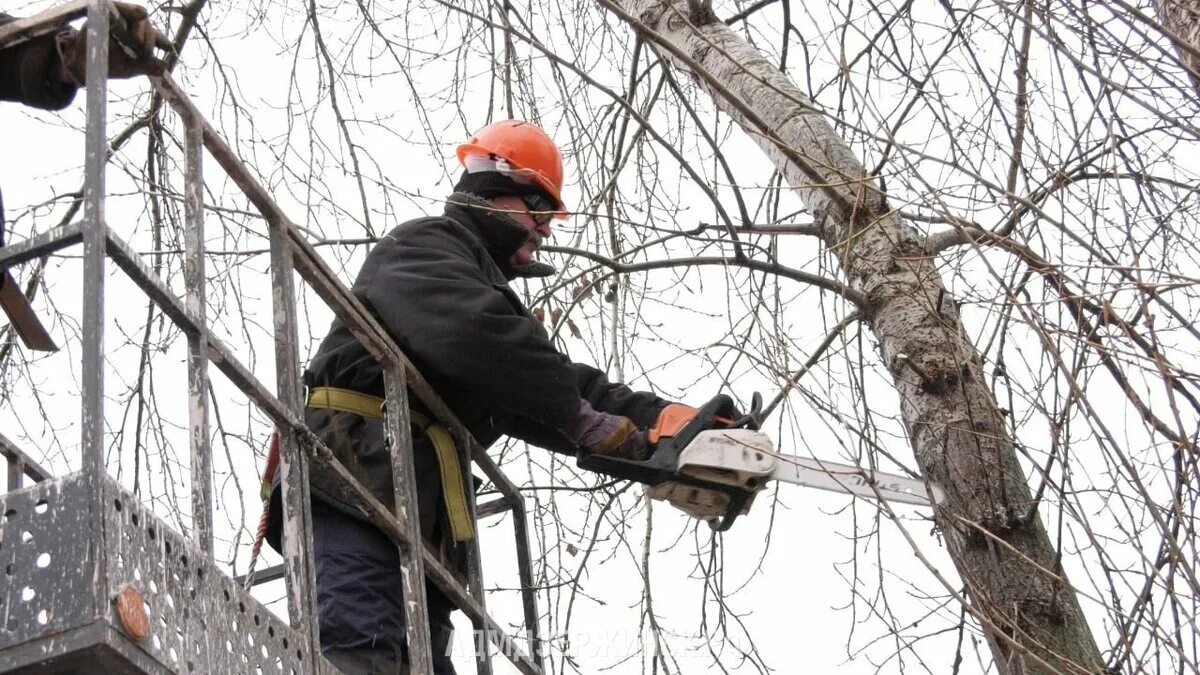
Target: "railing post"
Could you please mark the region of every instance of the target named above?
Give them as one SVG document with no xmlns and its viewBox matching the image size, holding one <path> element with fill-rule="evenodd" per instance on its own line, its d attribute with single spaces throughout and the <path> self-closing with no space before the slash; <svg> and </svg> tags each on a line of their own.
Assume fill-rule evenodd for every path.
<svg viewBox="0 0 1200 675">
<path fill-rule="evenodd" d="M 480 606 L 486 613 L 486 595 L 483 583 L 481 554 L 479 548 L 478 526 L 476 529 L 476 537 L 469 542 L 468 549 L 467 574 L 468 590 Z M 464 479 L 466 483 L 465 488 L 472 522 L 478 522 L 474 485 L 470 478 L 472 465 L 470 450 L 472 441 L 470 437 L 456 437 L 456 450 L 460 456 L 460 465 L 466 467 Z M 492 643 L 487 633 L 492 628 L 481 619 L 472 622 L 477 635 L 485 635 L 484 639 L 476 641 L 476 665 L 478 675 L 492 675 L 491 650 Z"/>
<path fill-rule="evenodd" d="M 280 429 L 281 450 L 279 466 L 283 506 L 283 545 L 285 562 L 287 566 L 286 583 L 292 626 L 307 638 L 313 661 L 321 649 L 317 616 L 315 571 L 312 555 L 312 520 L 308 457 L 295 432 L 289 428 Z M 287 233 L 290 224 L 281 219 L 269 219 L 277 382 L 278 398 L 302 420 L 305 406 L 299 368 L 292 254 Z"/>
<path fill-rule="evenodd" d="M 81 443 L 82 469 L 98 476 L 104 471 L 103 444 L 103 368 L 104 294 L 106 230 L 104 207 L 105 191 L 105 171 L 107 160 L 106 111 L 109 36 L 108 0 L 90 0 L 88 8 L 86 100 L 87 123 L 86 127 L 83 241 L 83 328 L 81 384 L 82 398 Z"/>
<path fill-rule="evenodd" d="M 11 458 L 7 458 L 7 490 L 11 492 L 21 488 L 24 468 L 21 462 Z"/>
<path fill-rule="evenodd" d="M 541 670 L 545 671 L 544 651 L 540 635 L 539 619 L 537 609 L 532 566 L 531 552 L 529 542 L 527 518 L 523 501 L 518 497 L 511 505 L 517 551 L 518 571 L 521 588 L 523 609 L 531 656 Z"/>
<path fill-rule="evenodd" d="M 384 371 L 385 395 L 385 430 L 390 442 L 393 479 L 394 511 L 409 537 L 416 546 L 399 546 L 408 650 L 412 675 L 432 674 L 432 654 L 424 569 L 421 550 L 423 543 L 419 519 L 411 433 L 409 405 L 404 370 L 397 364 L 387 364 Z"/>
<path fill-rule="evenodd" d="M 82 238 L 82 289 L 81 398 L 81 466 L 89 494 L 91 529 L 102 529 L 104 505 L 103 478 L 106 470 L 104 459 L 104 295 L 107 236 L 105 213 L 107 145 L 106 129 L 109 28 L 108 0 L 88 0 L 86 71 L 86 136 L 85 143 Z M 94 539 L 88 546 L 92 560 L 88 561 L 92 570 L 107 570 L 108 548 Z M 96 595 L 94 611 L 99 615 L 105 609 L 101 604 L 106 600 Z"/>
<path fill-rule="evenodd" d="M 191 457 L 191 482 L 193 521 L 193 542 L 211 558 L 213 551 L 212 461 L 209 428 L 208 374 L 208 335 L 206 330 L 188 332 L 188 374 L 189 434 Z M 184 116 L 185 134 L 185 246 L 184 275 L 186 291 L 186 307 L 203 327 L 207 328 L 203 182 L 202 165 L 203 145 L 201 121 Z"/>
</svg>

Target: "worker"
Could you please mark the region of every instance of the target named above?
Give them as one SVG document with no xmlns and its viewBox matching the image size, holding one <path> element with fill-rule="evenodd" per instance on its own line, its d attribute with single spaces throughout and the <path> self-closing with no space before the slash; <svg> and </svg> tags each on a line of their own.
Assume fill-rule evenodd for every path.
<svg viewBox="0 0 1200 675">
<path fill-rule="evenodd" d="M 0 100 L 19 102 L 37 108 L 60 111 L 72 102 L 78 89 L 85 83 L 86 64 L 86 26 L 78 31 L 66 25 L 54 33 L 43 35 L 6 47 L 0 47 Z M 163 62 L 153 56 L 154 47 L 170 48 L 170 42 L 154 28 L 145 9 L 139 5 L 117 2 L 116 6 L 135 41 L 142 46 L 143 56 L 131 57 L 114 41 L 108 49 L 108 73 L 110 78 L 121 79 L 162 72 Z M 15 21 L 16 17 L 0 12 L 0 26 Z"/>
<path fill-rule="evenodd" d="M 562 156 L 553 141 L 536 125 L 516 119 L 487 125 L 456 150 L 464 170 L 441 214 L 408 221 L 388 232 L 368 254 L 351 291 L 378 320 L 476 440 L 486 448 L 504 434 L 571 457 L 582 451 L 638 460 L 648 456 L 647 433 L 669 401 L 608 380 L 603 372 L 564 357 L 508 284 L 516 278 L 550 275 L 554 268 L 536 259 L 539 247 L 551 235 L 554 219 L 565 216 Z M 349 674 L 407 672 L 400 564 L 395 544 L 340 499 L 332 481 L 314 468 L 311 477 L 314 557 L 321 642 L 325 657 Z M 382 503 L 393 505 L 392 460 L 382 421 L 383 368 L 337 319 L 304 374 L 308 392 L 307 424 L 331 449 L 342 465 Z M 467 511 L 463 474 L 445 431 L 415 396 L 410 397 L 418 509 L 422 535 L 450 568 L 460 570 L 475 526 Z M 434 667 L 438 675 L 455 673 L 448 656 L 452 604 L 433 584 L 426 584 Z M 268 539 L 279 551 L 280 495 L 275 478 Z"/>
<path fill-rule="evenodd" d="M 69 26 L 63 26 L 53 33 L 38 36 L 6 47 L 0 45 L 0 100 L 18 102 L 32 107 L 50 110 L 63 109 L 73 101 L 77 91 L 85 82 L 86 64 L 86 26 L 78 32 Z M 130 35 L 141 48 L 142 56 L 130 56 L 114 42 L 108 49 L 109 76 L 113 78 L 128 78 L 138 75 L 161 72 L 164 64 L 153 56 L 154 47 L 170 49 L 170 42 L 151 25 L 146 10 L 141 6 L 119 2 L 114 3 L 127 25 Z M 8 316 L 11 324 L 28 348 L 43 351 L 55 351 L 57 347 L 31 307 L 28 300 L 9 271 L 5 270 L 0 273 L 0 307 Z M 0 248 L 5 242 L 5 223 L 2 202 L 0 198 Z M 0 27 L 17 19 L 13 16 L 0 12 Z"/>
</svg>

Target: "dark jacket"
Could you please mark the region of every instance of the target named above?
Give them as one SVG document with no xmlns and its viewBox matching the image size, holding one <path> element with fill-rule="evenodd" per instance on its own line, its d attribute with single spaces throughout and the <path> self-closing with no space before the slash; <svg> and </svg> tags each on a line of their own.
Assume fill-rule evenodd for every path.
<svg viewBox="0 0 1200 675">
<path fill-rule="evenodd" d="M 628 416 L 641 428 L 651 427 L 666 400 L 609 381 L 601 370 L 572 362 L 554 347 L 541 324 L 536 321 L 507 283 L 522 271 L 512 269 L 507 261 L 526 239 L 526 231 L 509 217 L 481 208 L 486 202 L 460 192 L 450 196 L 444 215 L 407 221 L 387 234 L 368 255 L 352 289 L 484 448 L 506 434 L 556 452 L 575 454 L 576 450 L 563 432 L 575 419 L 582 398 L 598 410 Z M 308 424 L 327 442 L 344 465 L 385 504 L 392 504 L 391 463 L 380 422 L 351 414 L 309 410 Z M 382 368 L 357 342 L 343 323 L 336 319 L 304 376 L 308 387 L 330 386 L 383 396 Z M 413 436 L 422 530 L 434 542 L 440 510 L 440 487 L 432 448 L 418 435 Z M 314 471 L 310 481 L 315 495 L 340 507 L 325 478 Z M 414 395 L 409 402 L 422 409 Z"/>
<path fill-rule="evenodd" d="M 59 76 L 61 62 L 56 46 L 56 35 L 45 35 L 0 50 L 0 100 L 19 102 L 34 107 L 50 110 L 58 110 L 64 108 L 72 102 L 78 89 L 74 85 L 62 82 Z M 13 21 L 16 17 L 0 12 L 0 26 Z"/>
</svg>

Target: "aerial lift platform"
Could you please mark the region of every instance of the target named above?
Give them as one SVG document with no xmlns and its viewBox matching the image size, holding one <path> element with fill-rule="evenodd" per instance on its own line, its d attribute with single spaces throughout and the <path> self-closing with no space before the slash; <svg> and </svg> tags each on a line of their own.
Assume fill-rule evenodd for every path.
<svg viewBox="0 0 1200 675">
<path fill-rule="evenodd" d="M 327 267 L 308 241 L 168 74 L 149 78 L 156 91 L 180 118 L 185 142 L 185 295 L 180 299 L 105 220 L 107 66 L 110 29 L 123 49 L 130 49 L 122 21 L 109 0 L 76 0 L 0 27 L 0 47 L 42 35 L 86 14 L 88 35 L 83 219 L 0 248 L 0 272 L 69 247 L 82 248 L 81 470 L 54 477 L 32 456 L 0 433 L 0 453 L 7 459 L 8 489 L 0 501 L 0 672 L 59 673 L 336 673 L 320 655 L 316 613 L 308 476 L 310 465 L 335 472 L 346 498 L 399 547 L 409 613 L 407 640 L 414 674 L 432 672 L 423 580 L 429 578 L 462 610 L 493 648 L 476 652 L 477 671 L 491 675 L 493 654 L 503 654 L 524 675 L 540 675 L 544 667 L 523 498 L 374 319 Z M 104 463 L 104 296 L 110 262 L 135 282 L 187 336 L 190 463 L 193 512 L 190 536 L 181 535 L 108 475 Z M 398 446 L 393 453 L 396 507 L 392 513 L 351 477 L 304 423 L 293 280 L 298 274 L 386 368 L 387 424 Z M 420 542 L 407 397 L 411 392 L 450 429 L 462 462 L 479 467 L 503 496 L 476 508 L 473 489 L 465 485 L 473 517 L 512 512 L 526 636 L 519 645 L 486 612 L 478 539 L 473 540 L 465 585 Z M 213 559 L 213 480 L 209 427 L 208 366 L 216 366 L 281 432 L 285 564 L 241 584 Z M 207 325 L 202 161 L 205 150 L 247 197 L 269 229 L 276 372 L 273 392 L 212 333 Z M 281 576 L 286 580 L 288 621 L 280 619 L 249 593 L 250 582 Z"/>
</svg>

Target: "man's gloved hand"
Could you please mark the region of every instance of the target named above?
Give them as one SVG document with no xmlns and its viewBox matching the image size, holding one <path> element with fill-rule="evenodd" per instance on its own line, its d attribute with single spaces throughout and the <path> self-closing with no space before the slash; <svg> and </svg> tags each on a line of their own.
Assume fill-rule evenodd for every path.
<svg viewBox="0 0 1200 675">
<path fill-rule="evenodd" d="M 113 3 L 123 18 L 140 54 L 136 57 L 130 57 L 114 38 L 109 46 L 108 57 L 109 78 L 124 79 L 140 75 L 159 74 L 165 70 L 165 64 L 153 56 L 156 47 L 169 51 L 173 49 L 171 41 L 150 23 L 146 9 L 139 5 L 122 2 Z M 86 44 L 87 28 L 86 23 L 81 30 L 63 44 L 60 51 L 65 78 L 82 87 L 85 81 L 87 54 Z"/>
<path fill-rule="evenodd" d="M 643 460 L 648 454 L 648 445 L 645 433 L 639 430 L 629 418 L 597 411 L 585 400 L 581 400 L 579 414 L 575 422 L 566 431 L 569 439 L 577 446 L 590 453 L 628 459 Z"/>
</svg>

